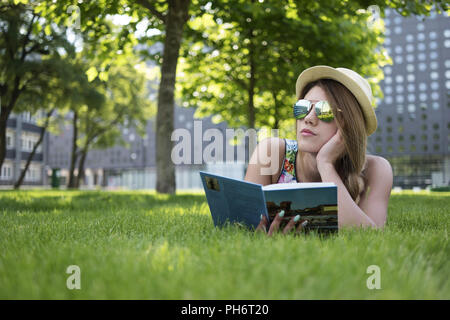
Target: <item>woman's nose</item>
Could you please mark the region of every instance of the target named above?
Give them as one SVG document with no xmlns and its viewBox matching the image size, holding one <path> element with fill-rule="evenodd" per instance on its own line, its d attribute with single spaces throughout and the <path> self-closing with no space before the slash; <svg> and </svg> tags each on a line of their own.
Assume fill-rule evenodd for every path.
<svg viewBox="0 0 450 320">
<path fill-rule="evenodd" d="M 305 122 L 310 123 L 313 125 L 315 125 L 319 119 L 318 119 L 315 111 L 315 107 L 313 106 L 309 112 L 304 118 Z"/>
</svg>

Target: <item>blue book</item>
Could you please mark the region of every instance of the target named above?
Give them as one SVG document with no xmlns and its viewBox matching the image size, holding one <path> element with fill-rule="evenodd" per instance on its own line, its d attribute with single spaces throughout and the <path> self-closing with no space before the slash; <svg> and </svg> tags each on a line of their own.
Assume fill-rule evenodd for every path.
<svg viewBox="0 0 450 320">
<path fill-rule="evenodd" d="M 212 217 L 215 227 L 221 227 L 228 223 L 243 225 L 251 229 L 257 228 L 261 214 L 265 215 L 267 220 L 271 223 L 277 213 L 284 209 L 285 213 L 280 229 L 294 216 L 300 214 L 300 220 L 309 220 L 304 232 L 315 230 L 320 233 L 338 232 L 337 201 L 337 186 L 333 183 L 289 183 L 273 184 L 264 186 L 249 182 L 200 171 L 201 178 Z"/>
</svg>

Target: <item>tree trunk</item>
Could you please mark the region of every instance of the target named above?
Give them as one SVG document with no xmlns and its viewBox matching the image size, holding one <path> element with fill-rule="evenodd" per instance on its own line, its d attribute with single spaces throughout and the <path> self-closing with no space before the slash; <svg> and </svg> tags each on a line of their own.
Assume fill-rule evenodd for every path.
<svg viewBox="0 0 450 320">
<path fill-rule="evenodd" d="M 72 149 L 70 167 L 69 171 L 69 175 L 68 188 L 75 188 L 75 177 L 74 175 L 75 167 L 77 159 L 77 154 L 78 150 L 77 145 L 78 127 L 77 126 L 78 114 L 75 110 L 74 114 L 73 123 L 73 130 Z"/>
<path fill-rule="evenodd" d="M 161 68 L 161 80 L 158 95 L 158 104 L 156 128 L 156 153 L 157 175 L 156 188 L 157 192 L 171 194 L 175 193 L 176 188 L 175 173 L 175 167 L 171 158 L 171 151 L 173 147 L 173 143 L 171 137 L 174 127 L 174 92 L 176 75 L 176 71 L 184 26 L 188 18 L 188 9 L 190 4 L 190 0 L 174 0 L 169 2 L 168 12 L 165 18 L 165 24 L 166 34 L 164 43 L 163 60 Z"/>
<path fill-rule="evenodd" d="M 20 176 L 18 180 L 16 181 L 14 185 L 14 189 L 19 189 L 25 177 L 26 173 L 33 158 L 35 154 L 37 149 L 42 142 L 45 135 L 46 130 L 49 124 L 51 116 L 53 113 L 55 109 L 53 109 L 47 113 L 45 122 L 41 130 L 40 136 L 37 142 L 34 146 L 32 151 L 28 157 L 25 167 L 22 171 Z"/>
<path fill-rule="evenodd" d="M 279 122 L 278 101 L 276 95 L 277 95 L 276 92 L 272 92 L 272 96 L 274 101 L 274 115 L 275 121 L 273 127 L 273 129 L 279 129 Z"/>
<path fill-rule="evenodd" d="M 0 171 L 1 169 L 5 158 L 6 156 L 6 147 L 7 149 L 6 142 L 6 134 L 7 122 L 9 117 L 10 111 L 5 107 L 1 107 L 0 114 Z"/>
<path fill-rule="evenodd" d="M 248 90 L 248 128 L 255 128 L 255 115 L 254 96 L 254 92 L 256 81 L 255 77 L 256 73 L 256 69 L 254 60 L 255 48 L 254 44 L 253 26 L 252 27 L 253 21 L 253 15 L 248 27 L 248 39 L 250 40 L 249 45 L 249 53 L 250 75 L 250 80 Z M 252 0 L 252 4 L 256 1 Z"/>
<path fill-rule="evenodd" d="M 83 148 L 78 166 L 78 174 L 75 181 L 75 188 L 79 189 L 81 182 L 81 180 L 84 179 L 84 169 L 85 161 L 87 156 L 88 150 L 88 146 L 84 147 L 86 148 Z"/>
</svg>

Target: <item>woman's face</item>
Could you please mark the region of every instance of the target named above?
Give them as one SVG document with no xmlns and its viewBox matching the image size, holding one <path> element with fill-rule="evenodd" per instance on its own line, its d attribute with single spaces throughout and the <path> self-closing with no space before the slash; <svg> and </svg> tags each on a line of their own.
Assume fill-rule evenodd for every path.
<svg viewBox="0 0 450 320">
<path fill-rule="evenodd" d="M 297 133 L 298 149 L 303 152 L 317 153 L 323 145 L 333 137 L 333 136 L 337 131 L 336 119 L 328 123 L 318 119 L 314 109 L 314 107 L 305 118 L 297 121 Z M 315 86 L 309 90 L 304 99 L 308 100 L 314 103 L 321 100 L 328 100 L 324 90 L 318 86 Z"/>
</svg>

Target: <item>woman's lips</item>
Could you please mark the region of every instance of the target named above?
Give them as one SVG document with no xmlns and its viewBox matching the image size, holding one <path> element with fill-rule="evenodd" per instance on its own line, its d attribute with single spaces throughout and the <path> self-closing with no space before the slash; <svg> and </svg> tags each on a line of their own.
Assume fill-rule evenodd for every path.
<svg viewBox="0 0 450 320">
<path fill-rule="evenodd" d="M 315 134 L 311 131 L 307 129 L 303 129 L 302 131 L 301 129 L 301 135 L 304 136 L 314 136 Z"/>
</svg>

